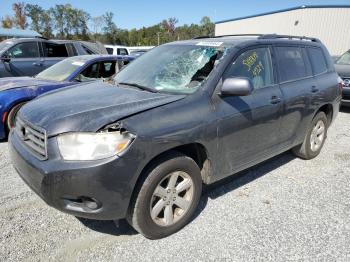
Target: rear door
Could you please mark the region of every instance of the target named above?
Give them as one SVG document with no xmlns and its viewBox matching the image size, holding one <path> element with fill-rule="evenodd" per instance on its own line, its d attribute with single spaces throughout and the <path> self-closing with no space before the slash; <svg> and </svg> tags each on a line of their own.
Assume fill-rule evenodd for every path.
<svg viewBox="0 0 350 262">
<path fill-rule="evenodd" d="M 316 83 L 316 87 L 313 91 L 312 101 L 313 108 L 316 110 L 325 103 L 329 103 L 334 101 L 338 95 L 338 91 L 339 89 L 337 80 L 338 76 L 336 72 L 329 66 L 324 52 L 322 48 L 314 46 L 307 48 L 309 58 L 311 63 L 314 76 Z"/>
<path fill-rule="evenodd" d="M 65 44 L 63 42 L 62 44 L 58 43 L 47 42 L 43 41 L 42 43 L 43 53 L 44 58 L 43 65 L 44 69 L 45 69 L 68 57 L 68 52 Z"/>
<path fill-rule="evenodd" d="M 275 47 L 279 76 L 280 87 L 284 98 L 284 111 L 281 126 L 281 142 L 287 147 L 302 140 L 305 134 L 304 131 L 308 124 L 308 120 L 307 116 L 313 112 L 311 101 L 312 94 L 317 91 L 317 84 L 313 76 L 311 66 L 306 51 L 305 47 L 296 45 L 286 46 L 279 45 Z"/>
<path fill-rule="evenodd" d="M 38 42 L 36 41 L 29 41 L 27 42 L 22 42 L 15 45 L 8 50 L 4 55 L 10 58 L 10 61 L 4 62 L 5 72 L 5 76 L 33 76 L 37 74 L 43 70 L 43 67 L 41 61 Z"/>
<path fill-rule="evenodd" d="M 254 85 L 254 90 L 252 94 L 247 96 L 239 96 L 219 97 L 216 103 L 219 121 L 218 127 L 219 149 L 222 153 L 219 159 L 220 163 L 223 167 L 223 171 L 227 175 L 253 163 L 258 160 L 277 151 L 279 143 L 279 136 L 283 99 L 282 94 L 275 80 L 270 46 L 260 46 L 243 51 L 232 63 L 223 75 L 223 81 L 228 78 L 237 77 L 246 77 L 250 79 Z"/>
</svg>

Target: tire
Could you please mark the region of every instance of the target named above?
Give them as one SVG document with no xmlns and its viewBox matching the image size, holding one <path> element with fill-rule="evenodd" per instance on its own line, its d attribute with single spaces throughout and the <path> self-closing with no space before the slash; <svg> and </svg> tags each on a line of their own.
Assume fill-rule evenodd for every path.
<svg viewBox="0 0 350 262">
<path fill-rule="evenodd" d="M 22 102 L 12 107 L 8 114 L 6 122 L 6 127 L 8 131 L 9 131 L 14 127 L 15 121 L 17 114 L 20 109 L 26 102 Z"/>
<path fill-rule="evenodd" d="M 312 159 L 319 155 L 322 148 L 327 137 L 328 121 L 326 114 L 323 112 L 318 112 L 313 119 L 304 139 L 303 143 L 293 148 L 292 151 L 295 155 L 303 159 L 308 160 Z M 323 127 L 323 133 L 321 131 Z"/>
<path fill-rule="evenodd" d="M 169 236 L 184 227 L 191 219 L 198 205 L 201 196 L 202 188 L 202 182 L 200 170 L 194 160 L 180 153 L 174 152 L 156 162 L 145 174 L 137 189 L 137 195 L 135 195 L 130 207 L 127 219 L 130 225 L 137 231 L 149 239 L 158 239 Z M 188 185 L 188 189 L 182 191 L 178 191 L 187 187 L 184 185 Z M 156 192 L 156 189 L 162 188 Z"/>
</svg>

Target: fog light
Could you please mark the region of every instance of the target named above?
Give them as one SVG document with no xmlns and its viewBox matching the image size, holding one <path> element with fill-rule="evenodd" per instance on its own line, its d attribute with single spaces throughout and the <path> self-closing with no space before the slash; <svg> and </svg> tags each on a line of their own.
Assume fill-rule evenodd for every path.
<svg viewBox="0 0 350 262">
<path fill-rule="evenodd" d="M 101 208 L 102 205 L 96 200 L 92 198 L 83 196 L 81 197 L 73 198 L 67 197 L 69 198 L 64 198 L 64 201 L 67 209 L 75 211 L 86 212 L 97 210 L 97 209 Z"/>
</svg>

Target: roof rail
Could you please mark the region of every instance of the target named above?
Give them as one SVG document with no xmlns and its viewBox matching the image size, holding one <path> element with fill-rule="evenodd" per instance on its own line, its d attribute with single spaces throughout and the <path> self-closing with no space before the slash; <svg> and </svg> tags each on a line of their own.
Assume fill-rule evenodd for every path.
<svg viewBox="0 0 350 262">
<path fill-rule="evenodd" d="M 197 39 L 212 38 L 230 37 L 231 36 L 261 36 L 264 34 L 231 34 L 229 35 L 212 36 L 201 36 L 195 37 L 192 39 Z"/>
<path fill-rule="evenodd" d="M 320 40 L 316 38 L 303 36 L 284 35 L 272 34 L 228 34 L 230 35 L 211 36 L 199 36 L 192 39 L 196 39 L 213 38 L 229 37 L 234 36 L 232 37 L 238 36 L 236 37 L 243 36 L 255 36 L 259 39 L 284 39 L 282 38 L 289 39 L 308 40 L 314 42 L 320 42 Z"/>
<path fill-rule="evenodd" d="M 227 37 L 234 36 L 255 36 L 259 37 L 263 35 L 264 34 L 228 34 L 230 35 L 225 35 L 215 36 L 215 38 Z"/>
<path fill-rule="evenodd" d="M 258 37 L 260 39 L 284 39 L 282 38 L 289 39 L 307 40 L 314 42 L 320 42 L 320 40 L 316 38 L 309 37 L 303 36 L 283 35 L 273 34 L 272 34 L 265 34 Z"/>
</svg>

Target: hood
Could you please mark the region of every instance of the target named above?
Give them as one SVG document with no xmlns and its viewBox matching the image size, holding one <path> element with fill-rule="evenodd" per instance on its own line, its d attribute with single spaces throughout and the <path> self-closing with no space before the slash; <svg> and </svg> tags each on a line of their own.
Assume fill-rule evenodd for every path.
<svg viewBox="0 0 350 262">
<path fill-rule="evenodd" d="M 350 79 L 350 65 L 334 64 L 336 71 L 340 77 L 349 77 Z"/>
<path fill-rule="evenodd" d="M 48 136 L 53 136 L 61 133 L 70 132 L 95 132 L 106 125 L 113 123 L 121 119 L 140 112 L 157 107 L 182 99 L 186 95 L 173 95 L 154 93 L 127 88 L 118 87 L 103 83 L 96 82 L 77 86 L 53 93 L 44 95 L 32 101 L 24 106 L 19 112 L 19 116 L 33 124 L 46 130 Z"/>
<path fill-rule="evenodd" d="M 41 85 L 45 85 L 49 84 L 56 83 L 56 82 L 45 80 L 38 79 L 30 77 L 7 77 L 5 78 L 0 78 L 0 91 L 4 91 L 6 90 L 24 87 L 35 87 Z"/>
</svg>

